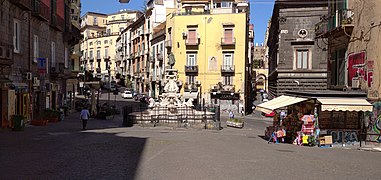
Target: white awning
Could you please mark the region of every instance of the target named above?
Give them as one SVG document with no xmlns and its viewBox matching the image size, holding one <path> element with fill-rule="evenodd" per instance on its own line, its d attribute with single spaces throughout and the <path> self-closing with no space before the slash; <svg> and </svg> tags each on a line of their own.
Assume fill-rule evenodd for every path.
<svg viewBox="0 0 381 180">
<path fill-rule="evenodd" d="M 198 92 L 184 92 L 183 95 L 184 99 L 188 99 L 192 98 L 192 99 L 196 100 L 198 96 Z"/>
<path fill-rule="evenodd" d="M 294 104 L 304 101 L 309 100 L 305 98 L 294 97 L 290 96 L 283 95 L 281 96 L 264 103 L 257 105 L 256 110 L 261 111 L 265 113 L 269 113 L 273 111 L 274 110 L 284 107 Z"/>
<path fill-rule="evenodd" d="M 321 111 L 373 111 L 373 105 L 369 103 L 366 99 L 356 98 L 343 98 L 325 97 L 323 98 L 317 98 L 317 99 L 321 104 Z"/>
</svg>

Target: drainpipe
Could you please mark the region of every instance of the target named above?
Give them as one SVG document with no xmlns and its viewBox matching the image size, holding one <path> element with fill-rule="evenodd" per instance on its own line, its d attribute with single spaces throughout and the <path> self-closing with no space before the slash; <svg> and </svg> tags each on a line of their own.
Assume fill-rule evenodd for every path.
<svg viewBox="0 0 381 180">
<path fill-rule="evenodd" d="M 32 64 L 31 55 L 31 11 L 29 11 L 28 14 L 28 45 L 29 43 L 28 50 L 28 71 L 31 72 L 31 62 Z M 30 120 L 34 119 L 33 118 L 33 102 L 32 89 L 31 85 L 32 86 L 31 80 L 29 80 L 28 83 L 29 100 L 29 104 L 28 106 L 30 115 Z M 33 78 L 33 75 L 32 76 Z"/>
</svg>

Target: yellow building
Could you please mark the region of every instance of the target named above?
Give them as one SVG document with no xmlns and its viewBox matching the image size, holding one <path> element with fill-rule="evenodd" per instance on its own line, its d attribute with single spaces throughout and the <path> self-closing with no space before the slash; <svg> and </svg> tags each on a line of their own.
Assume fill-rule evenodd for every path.
<svg viewBox="0 0 381 180">
<path fill-rule="evenodd" d="M 248 39 L 249 3 L 246 1 L 219 1 L 215 0 L 203 1 L 193 1 L 187 0 L 181 2 L 177 5 L 178 9 L 167 9 L 166 40 L 165 45 L 169 54 L 173 54 L 175 58 L 176 62 L 173 68 L 178 69 L 179 75 L 179 79 L 182 83 L 181 93 L 185 99 L 193 98 L 195 104 L 201 104 L 204 100 L 206 104 L 220 104 L 221 109 L 230 109 L 235 110 L 243 108 L 251 107 L 249 98 L 251 89 L 249 73 L 249 68 L 245 68 L 248 63 Z"/>
<path fill-rule="evenodd" d="M 125 10 L 121 11 L 116 13 L 110 14 L 104 14 L 92 12 L 88 12 L 82 17 L 82 21 L 81 28 L 84 39 L 81 43 L 82 59 L 82 69 L 87 70 L 93 73 L 93 77 L 99 78 L 103 80 L 110 75 L 113 80 L 116 74 L 117 67 L 116 66 L 116 41 L 122 31 L 131 23 L 136 20 L 136 15 L 137 11 Z"/>
</svg>

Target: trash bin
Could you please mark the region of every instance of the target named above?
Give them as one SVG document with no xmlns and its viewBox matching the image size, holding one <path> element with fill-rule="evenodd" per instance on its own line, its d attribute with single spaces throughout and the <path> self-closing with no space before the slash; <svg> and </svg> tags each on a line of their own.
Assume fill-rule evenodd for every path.
<svg viewBox="0 0 381 180">
<path fill-rule="evenodd" d="M 123 126 L 128 127 L 132 127 L 133 125 L 133 119 L 128 115 L 133 112 L 133 107 L 131 106 L 125 106 L 123 109 Z"/>
<path fill-rule="evenodd" d="M 21 115 L 14 115 L 12 116 L 13 118 L 13 130 L 16 131 L 23 131 L 25 127 L 24 121 L 24 117 Z"/>
</svg>

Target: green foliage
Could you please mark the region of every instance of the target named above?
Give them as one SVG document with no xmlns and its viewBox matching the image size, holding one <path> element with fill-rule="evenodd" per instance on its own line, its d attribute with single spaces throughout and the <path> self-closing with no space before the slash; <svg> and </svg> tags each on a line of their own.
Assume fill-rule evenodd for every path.
<svg viewBox="0 0 381 180">
<path fill-rule="evenodd" d="M 227 120 L 233 122 L 237 123 L 241 123 L 244 121 L 242 119 L 234 118 L 230 119 Z"/>
</svg>

